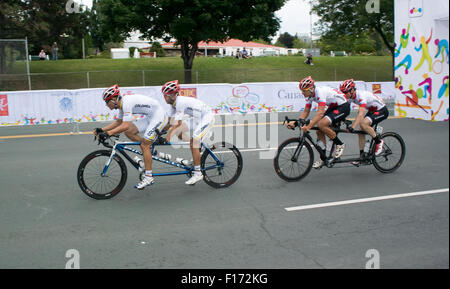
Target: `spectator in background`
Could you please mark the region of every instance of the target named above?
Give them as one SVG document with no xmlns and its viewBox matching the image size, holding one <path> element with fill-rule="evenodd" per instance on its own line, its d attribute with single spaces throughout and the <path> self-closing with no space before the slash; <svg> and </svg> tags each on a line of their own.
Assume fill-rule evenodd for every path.
<svg viewBox="0 0 450 289">
<path fill-rule="evenodd" d="M 250 58 L 250 57 L 246 49 L 245 48 L 244 46 L 242 53 L 242 58 L 246 59 Z"/>
<path fill-rule="evenodd" d="M 58 51 L 59 49 L 56 42 L 54 42 L 52 46 L 52 60 L 56 60 L 54 61 L 58 60 Z"/>
<path fill-rule="evenodd" d="M 310 52 L 307 56 L 307 59 L 303 62 L 306 64 L 310 65 L 314 65 L 312 62 L 312 55 Z"/>
<path fill-rule="evenodd" d="M 39 54 L 40 61 L 41 60 L 45 60 L 46 56 L 46 52 L 45 54 L 44 50 L 41 50 Z"/>
<path fill-rule="evenodd" d="M 236 58 L 239 59 L 243 58 L 242 57 L 242 53 L 238 47 L 236 53 Z"/>
</svg>

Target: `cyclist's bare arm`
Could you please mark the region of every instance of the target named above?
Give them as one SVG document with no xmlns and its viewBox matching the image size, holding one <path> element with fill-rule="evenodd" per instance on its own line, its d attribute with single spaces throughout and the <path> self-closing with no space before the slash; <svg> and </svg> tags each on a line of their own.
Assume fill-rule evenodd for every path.
<svg viewBox="0 0 450 289">
<path fill-rule="evenodd" d="M 119 134 L 129 129 L 131 122 L 127 121 L 123 122 L 125 121 L 120 120 L 120 121 L 119 125 L 118 125 L 113 128 L 108 130 L 108 134 L 110 135 L 114 135 Z"/>
<path fill-rule="evenodd" d="M 168 121 L 166 125 L 162 130 L 162 132 L 166 132 L 167 131 L 171 128 L 171 124 L 173 119 L 173 117 L 169 117 L 168 120 Z"/>
<path fill-rule="evenodd" d="M 173 135 L 177 132 L 177 130 L 182 124 L 182 120 L 178 120 L 177 123 L 170 128 L 168 133 L 166 137 L 167 140 L 169 141 Z"/>
<path fill-rule="evenodd" d="M 316 114 L 307 127 L 309 129 L 313 128 L 324 116 L 325 112 L 325 106 L 319 106 Z"/>
<path fill-rule="evenodd" d="M 299 119 L 306 119 L 309 115 L 310 111 L 310 107 L 305 107 L 304 111 L 303 111 L 299 117 Z M 294 128 L 295 126 L 295 122 L 289 122 L 287 125 L 288 128 Z"/>
<path fill-rule="evenodd" d="M 119 126 L 122 122 L 122 120 L 118 119 L 116 120 L 112 123 L 108 125 L 101 129 L 105 132 L 106 132 Z M 93 132 L 95 136 L 96 134 L 97 136 L 97 131 L 95 128 Z"/>
<path fill-rule="evenodd" d="M 354 130 L 363 119 L 364 115 L 366 111 L 366 108 L 364 107 L 359 106 L 358 114 L 354 122 L 353 123 L 352 127 Z"/>
<path fill-rule="evenodd" d="M 103 128 L 102 128 L 104 132 L 109 131 L 121 125 L 124 122 L 120 119 L 115 120 L 113 123 L 112 123 Z"/>
</svg>

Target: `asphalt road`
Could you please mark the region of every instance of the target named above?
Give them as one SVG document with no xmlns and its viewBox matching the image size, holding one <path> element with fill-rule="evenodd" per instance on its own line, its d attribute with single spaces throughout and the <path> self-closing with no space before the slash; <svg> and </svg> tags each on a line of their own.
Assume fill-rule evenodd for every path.
<svg viewBox="0 0 450 289">
<path fill-rule="evenodd" d="M 244 169 L 238 181 L 227 189 L 213 189 L 203 182 L 193 186 L 185 186 L 186 176 L 164 177 L 158 178 L 153 186 L 142 191 L 134 190 L 133 186 L 137 181 L 137 173 L 130 168 L 126 186 L 115 198 L 103 201 L 91 199 L 81 192 L 76 179 L 76 172 L 81 159 L 90 152 L 100 148 L 92 141 L 92 135 L 64 134 L 73 129 L 71 125 L 0 128 L 0 268 L 64 268 L 71 257 L 65 255 L 70 248 L 78 250 L 81 268 L 352 268 L 363 269 L 372 259 L 366 253 L 373 248 L 379 253 L 380 268 L 449 268 L 449 194 L 445 192 L 295 211 L 285 211 L 291 207 L 449 188 L 449 122 L 431 122 L 408 119 L 390 119 L 383 122 L 384 131 L 397 131 L 406 142 L 406 158 L 402 166 L 393 174 L 382 174 L 372 166 L 357 168 L 347 165 L 340 168 L 314 170 L 300 182 L 288 183 L 279 178 L 274 172 L 272 159 L 262 159 L 261 150 L 253 150 L 251 139 L 265 134 L 266 139 L 275 139 L 275 145 L 296 134 L 277 124 L 284 116 L 275 114 L 248 120 L 248 126 L 231 127 L 237 141 L 246 138 L 243 148 Z M 357 138 L 346 134 L 343 138 L 347 145 L 345 155 L 357 153 Z M 80 131 L 89 131 L 100 124 L 81 124 Z M 185 154 L 189 155 L 189 151 L 173 150 L 172 155 Z M 26 137 L 32 134 L 56 134 L 62 135 Z M 218 121 L 216 131 L 228 129 Z M 263 145 L 263 141 L 257 141 L 257 149 Z M 255 129 L 261 129 L 255 137 Z"/>
</svg>

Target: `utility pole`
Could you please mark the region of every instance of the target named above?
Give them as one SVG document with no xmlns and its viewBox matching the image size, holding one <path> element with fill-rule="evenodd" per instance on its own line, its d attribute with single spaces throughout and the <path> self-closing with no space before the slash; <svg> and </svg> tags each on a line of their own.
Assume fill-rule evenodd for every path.
<svg viewBox="0 0 450 289">
<path fill-rule="evenodd" d="M 310 14 L 309 12 L 310 16 L 310 49 L 312 50 L 313 45 L 313 41 L 312 37 L 313 33 L 312 31 L 313 27 L 312 22 L 312 3 L 310 6 Z"/>
<path fill-rule="evenodd" d="M 82 54 L 84 60 L 85 58 L 85 45 L 84 36 L 82 39 Z"/>
<path fill-rule="evenodd" d="M 28 43 L 28 39 L 26 35 L 25 40 L 25 45 L 26 61 L 27 76 L 28 80 L 28 85 L 30 91 L 31 89 L 31 82 L 30 71 L 29 60 Z"/>
</svg>

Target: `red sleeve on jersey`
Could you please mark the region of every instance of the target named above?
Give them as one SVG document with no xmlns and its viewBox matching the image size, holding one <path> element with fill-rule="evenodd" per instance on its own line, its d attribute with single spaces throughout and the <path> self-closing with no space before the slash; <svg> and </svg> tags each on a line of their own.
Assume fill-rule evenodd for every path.
<svg viewBox="0 0 450 289">
<path fill-rule="evenodd" d="M 324 106 L 326 106 L 326 103 L 324 102 L 320 102 L 318 105 L 319 107 Z"/>
<path fill-rule="evenodd" d="M 313 106 L 311 104 L 307 104 L 306 103 L 305 108 L 311 108 Z"/>
<path fill-rule="evenodd" d="M 360 107 L 362 107 L 366 108 L 367 106 L 367 104 L 361 104 Z"/>
</svg>

